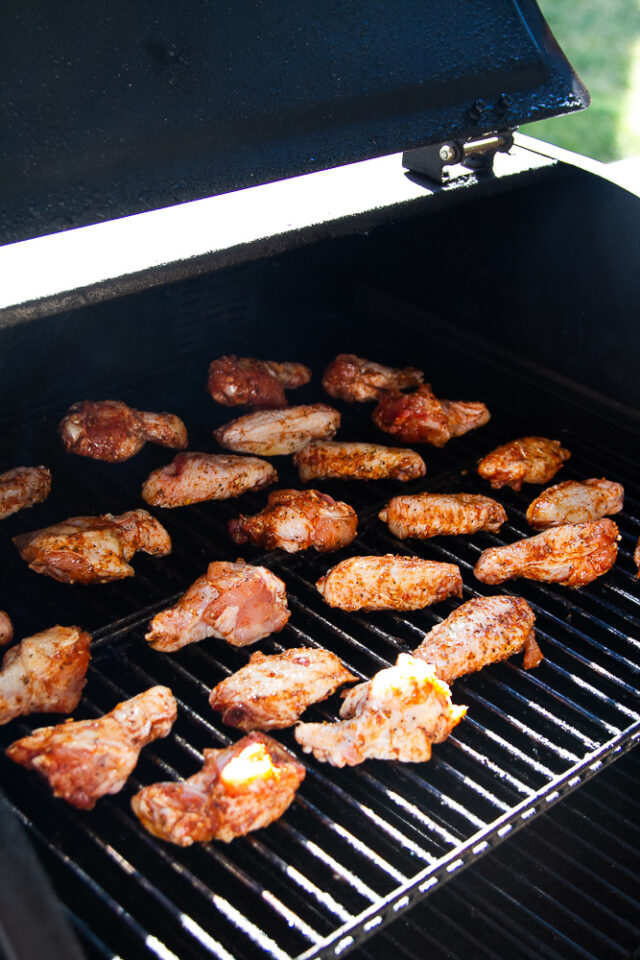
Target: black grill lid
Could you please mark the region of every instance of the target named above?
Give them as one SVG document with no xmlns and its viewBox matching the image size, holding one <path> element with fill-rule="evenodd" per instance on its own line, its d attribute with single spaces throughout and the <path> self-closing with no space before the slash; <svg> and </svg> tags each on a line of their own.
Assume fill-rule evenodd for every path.
<svg viewBox="0 0 640 960">
<path fill-rule="evenodd" d="M 0 242 L 11 242 L 452 138 L 462 138 L 585 107 L 589 98 L 532 0 L 319 0 L 313 4 L 276 0 L 130 0 L 103 4 L 6 0 L 0 15 L 0 57 L 4 106 L 0 107 L 0 204 L 4 214 Z"/>
</svg>

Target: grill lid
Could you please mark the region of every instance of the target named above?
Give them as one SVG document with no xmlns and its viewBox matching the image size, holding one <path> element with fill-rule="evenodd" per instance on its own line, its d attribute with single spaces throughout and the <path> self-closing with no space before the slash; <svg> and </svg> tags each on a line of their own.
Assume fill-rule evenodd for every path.
<svg viewBox="0 0 640 960">
<path fill-rule="evenodd" d="M 534 0 L 450 0 L 438 3 L 421 0 L 324 0 L 313 5 L 276 0 L 159 0 L 95 5 L 63 2 L 52 7 L 37 0 L 11 0 L 3 6 L 0 31 L 5 136 L 0 144 L 0 203 L 4 214 L 0 242 L 15 241 L 445 140 L 465 138 L 586 107 L 589 96 L 554 40 Z"/>
</svg>

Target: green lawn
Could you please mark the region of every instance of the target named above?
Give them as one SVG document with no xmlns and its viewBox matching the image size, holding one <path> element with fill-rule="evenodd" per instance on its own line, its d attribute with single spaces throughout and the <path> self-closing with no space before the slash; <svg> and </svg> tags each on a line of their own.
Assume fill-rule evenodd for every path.
<svg viewBox="0 0 640 960">
<path fill-rule="evenodd" d="M 586 111 L 522 126 L 522 132 L 606 162 L 640 154 L 640 0 L 538 0 L 541 9 L 563 50 L 591 94 L 592 104 Z"/>
</svg>

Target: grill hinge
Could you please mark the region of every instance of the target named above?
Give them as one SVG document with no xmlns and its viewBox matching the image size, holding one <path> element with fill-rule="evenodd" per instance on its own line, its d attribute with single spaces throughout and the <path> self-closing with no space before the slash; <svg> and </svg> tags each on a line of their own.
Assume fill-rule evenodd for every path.
<svg viewBox="0 0 640 960">
<path fill-rule="evenodd" d="M 439 184 L 445 183 L 455 176 L 449 168 L 458 165 L 473 170 L 492 171 L 494 155 L 498 152 L 508 152 L 513 145 L 514 128 L 495 132 L 478 139 L 453 139 L 403 152 L 403 166 L 412 172 L 425 176 Z M 459 171 L 459 175 L 466 171 Z"/>
</svg>

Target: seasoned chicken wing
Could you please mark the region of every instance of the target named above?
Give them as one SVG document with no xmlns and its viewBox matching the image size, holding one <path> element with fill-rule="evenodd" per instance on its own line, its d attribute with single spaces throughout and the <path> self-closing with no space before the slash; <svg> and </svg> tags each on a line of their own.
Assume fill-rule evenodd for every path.
<svg viewBox="0 0 640 960">
<path fill-rule="evenodd" d="M 211 692 L 209 701 L 213 709 L 222 713 L 222 722 L 246 731 L 280 729 L 290 726 L 295 723 L 308 706 L 326 699 L 342 684 L 359 679 L 345 668 L 337 656 L 326 650 L 303 647 L 288 650 L 280 654 L 266 656 L 259 652 L 253 653 L 247 665 L 218 684 Z"/>
<path fill-rule="evenodd" d="M 277 408 L 286 407 L 288 403 L 285 393 L 285 388 L 295 388 L 309 382 L 311 378 L 311 369 L 299 363 L 264 361 L 252 358 L 239 358 L 233 355 L 227 355 L 214 360 L 209 367 L 208 390 L 215 401 L 227 406 L 246 405 L 261 408 Z"/>
<path fill-rule="evenodd" d="M 184 781 L 158 783 L 145 787 L 132 798 L 132 808 L 146 829 L 156 837 L 183 846 L 214 840 L 229 842 L 235 838 L 267 826 L 281 816 L 293 801 L 296 792 L 305 775 L 305 768 L 287 750 L 266 734 L 253 732 L 232 745 L 222 749 L 204 749 L 204 768 Z"/>
<path fill-rule="evenodd" d="M 589 583 L 609 570 L 614 564 L 617 553 L 617 542 L 620 538 L 617 525 L 608 518 L 580 524 L 568 524 L 551 528 L 531 538 L 526 538 L 509 545 L 490 548 L 482 553 L 474 569 L 475 577 L 486 583 L 493 584 L 517 577 L 547 582 L 554 582 L 571 587 L 579 587 Z"/>
<path fill-rule="evenodd" d="M 391 532 L 399 538 L 426 538 L 442 535 L 472 534 L 478 531 L 498 531 L 507 518 L 504 508 L 493 499 L 481 495 L 461 494 L 420 493 L 415 495 L 404 495 L 393 498 L 379 514 L 379 518 L 388 525 Z"/>
<path fill-rule="evenodd" d="M 526 515 L 527 522 L 537 530 L 566 523 L 579 523 L 598 520 L 608 515 L 619 513 L 623 509 L 624 489 L 621 484 L 609 481 L 603 478 L 583 481 L 567 481 L 548 488 L 532 501 L 527 510 Z"/>
<path fill-rule="evenodd" d="M 544 484 L 550 480 L 570 457 L 571 452 L 562 447 L 559 441 L 535 436 L 516 439 L 496 448 L 479 462 L 477 471 L 481 477 L 490 481 L 492 487 L 498 489 L 506 485 L 517 491 L 521 489 L 523 483 Z"/>
<path fill-rule="evenodd" d="M 296 452 L 312 439 L 317 438 L 321 439 L 330 438 L 334 436 L 340 424 L 340 413 L 326 404 L 314 404 L 291 407 L 287 409 L 260 411 L 236 419 L 213 432 L 220 445 L 234 451 L 267 456 L 284 455 Z"/>
<path fill-rule="evenodd" d="M 378 400 L 384 390 L 393 389 L 399 390 L 415 387 L 421 384 L 424 378 L 423 371 L 410 367 L 400 369 L 388 367 L 352 354 L 339 354 L 325 369 L 322 380 L 323 387 L 332 396 L 349 402 Z"/>
<path fill-rule="evenodd" d="M 461 605 L 428 633 L 413 655 L 430 664 L 440 678 L 450 684 L 458 677 L 477 671 L 489 664 L 503 660 L 520 651 L 524 651 L 524 668 L 529 669 L 538 665 L 542 659 L 542 654 L 535 639 L 534 626 L 535 616 L 528 603 L 522 598 L 507 596 L 477 597 Z"/>
<path fill-rule="evenodd" d="M 71 713 L 79 703 L 89 662 L 91 635 L 77 627 L 56 626 L 50 629 L 26 638 L 5 653 L 0 670 L 0 725 L 5 723 L 17 716 L 39 712 L 58 713 Z"/>
<path fill-rule="evenodd" d="M 259 513 L 253 516 L 241 516 L 230 521 L 228 525 L 230 535 L 237 544 L 252 543 L 270 550 L 280 548 L 290 553 L 313 547 L 320 552 L 334 551 L 351 543 L 356 535 L 358 517 L 352 507 L 316 490 L 301 491 L 287 489 L 275 491 L 269 494 L 268 505 Z"/>
<path fill-rule="evenodd" d="M 198 578 L 174 606 L 156 615 L 151 622 L 145 638 L 153 648 L 165 652 L 174 652 L 186 645 L 210 637 L 222 638 L 234 646 L 245 646 L 283 629 L 291 615 L 287 603 L 285 583 L 264 567 L 249 565 L 240 560 L 235 563 L 220 561 L 210 563 L 206 574 Z"/>
<path fill-rule="evenodd" d="M 451 596 L 462 596 L 462 579 L 458 565 L 388 554 L 384 556 L 357 556 L 344 560 L 329 570 L 315 585 L 330 606 L 350 611 L 395 609 L 402 610 L 420 609 Z"/>
<path fill-rule="evenodd" d="M 147 441 L 173 448 L 184 449 L 187 445 L 187 432 L 184 423 L 175 415 L 167 413 L 152 413 L 136 410 L 119 401 L 107 401 L 95 402 L 86 400 L 73 404 L 60 423 L 59 430 L 66 451 L 99 460 L 110 462 L 120 462 L 128 460 L 140 451 Z"/>
<path fill-rule="evenodd" d="M 31 507 L 46 500 L 51 490 L 51 474 L 47 467 L 39 466 L 37 467 L 18 467 L 0 474 L 0 519 L 3 519 L 25 508 Z"/>
<path fill-rule="evenodd" d="M 210 500 L 217 500 L 236 497 L 250 490 L 258 490 L 277 481 L 277 472 L 269 462 L 255 457 L 248 457 L 229 454 L 212 454 L 190 452 L 178 454 L 170 464 L 152 471 L 142 487 L 142 498 L 151 505 L 166 508 L 172 508 Z"/>
<path fill-rule="evenodd" d="M 426 475 L 426 466 L 420 455 L 410 449 L 358 442 L 318 441 L 311 441 L 294 455 L 294 463 L 298 468 L 301 481 L 331 478 L 373 480 L 390 478 L 404 482 Z"/>
<path fill-rule="evenodd" d="M 371 680 L 357 685 L 348 692 L 340 710 L 341 723 L 303 723 L 296 727 L 295 738 L 306 753 L 312 752 L 317 759 L 339 767 L 356 765 L 369 758 L 422 762 L 430 760 L 433 743 L 443 742 L 466 713 L 467 707 L 452 704 L 448 685 L 436 676 L 431 666 L 406 654 L 399 654 L 396 666 L 379 671 Z"/>
<path fill-rule="evenodd" d="M 35 572 L 45 574 L 65 583 L 103 583 L 135 575 L 128 562 L 137 550 L 163 557 L 171 552 L 171 541 L 164 527 L 145 510 L 137 509 L 118 516 L 108 514 L 95 517 L 75 517 L 53 526 L 15 537 L 13 541 L 22 557 Z"/>
<path fill-rule="evenodd" d="M 634 561 L 637 567 L 638 571 L 637 575 L 640 579 L 640 537 L 634 551 Z"/>
<path fill-rule="evenodd" d="M 378 428 L 395 436 L 407 443 L 424 442 L 441 448 L 451 439 L 486 424 L 491 417 L 487 406 L 480 402 L 471 402 L 440 400 L 435 397 L 430 384 L 423 384 L 410 394 L 393 390 L 383 393 L 372 416 L 373 421 Z"/>
<path fill-rule="evenodd" d="M 7 750 L 9 758 L 25 767 L 35 770 L 47 779 L 56 797 L 60 797 L 79 809 L 91 809 L 102 796 L 119 792 L 136 765 L 142 748 L 156 739 L 167 736 L 177 716 L 177 703 L 168 687 L 155 686 L 138 695 L 120 703 L 110 712 L 97 719 L 80 721 L 67 720 L 59 725 L 41 728 L 11 744 Z"/>
<path fill-rule="evenodd" d="M 0 646 L 4 646 L 10 643 L 13 638 L 13 626 L 9 615 L 4 611 L 0 610 Z"/>
</svg>

